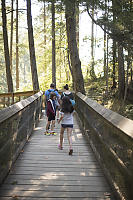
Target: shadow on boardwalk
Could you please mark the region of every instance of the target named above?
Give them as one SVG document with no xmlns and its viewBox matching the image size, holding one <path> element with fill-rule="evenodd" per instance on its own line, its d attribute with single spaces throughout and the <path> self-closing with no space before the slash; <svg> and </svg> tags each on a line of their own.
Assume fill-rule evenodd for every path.
<svg viewBox="0 0 133 200">
<path fill-rule="evenodd" d="M 67 140 L 66 133 L 64 140 L 64 149 L 60 151 L 57 147 L 59 141 L 59 137 L 60 125 L 56 124 L 56 128 L 57 136 L 48 136 L 44 135 L 46 120 L 45 116 L 43 116 L 38 125 L 38 126 L 34 131 L 29 141 L 25 146 L 22 152 L 15 163 L 10 173 L 4 183 L 0 188 L 0 200 L 8 200 L 12 199 L 17 200 L 40 200 L 44 199 L 51 200 L 61 200 L 65 199 L 70 200 L 80 200 L 78 199 L 87 200 L 94 200 L 98 199 L 99 200 L 108 199 L 114 200 L 114 198 L 112 197 L 110 188 L 106 181 L 101 169 L 90 147 L 88 142 L 81 132 L 77 123 L 76 118 L 74 118 L 74 127 L 72 139 L 73 139 L 73 147 L 74 151 L 73 156 L 69 156 L 68 153 L 69 148 Z"/>
</svg>

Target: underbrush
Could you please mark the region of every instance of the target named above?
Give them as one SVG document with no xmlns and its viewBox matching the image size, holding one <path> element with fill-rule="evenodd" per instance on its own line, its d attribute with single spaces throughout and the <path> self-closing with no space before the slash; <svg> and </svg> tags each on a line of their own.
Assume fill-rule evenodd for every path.
<svg viewBox="0 0 133 200">
<path fill-rule="evenodd" d="M 117 95 L 117 89 L 111 89 L 111 84 L 110 87 L 108 89 L 108 93 L 106 93 L 105 81 L 102 79 L 98 79 L 94 81 L 92 81 L 88 80 L 85 84 L 86 95 L 90 98 L 94 99 L 95 100 L 100 104 L 109 109 L 120 114 L 121 115 L 130 119 L 133 120 L 133 104 L 130 102 L 126 100 L 125 103 L 123 100 L 119 100 L 118 96 Z"/>
</svg>

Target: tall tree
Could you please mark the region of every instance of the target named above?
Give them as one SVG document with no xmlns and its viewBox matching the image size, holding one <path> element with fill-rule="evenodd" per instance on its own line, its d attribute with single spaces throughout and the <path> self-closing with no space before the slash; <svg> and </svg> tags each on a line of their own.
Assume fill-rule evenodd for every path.
<svg viewBox="0 0 133 200">
<path fill-rule="evenodd" d="M 11 28 L 10 41 L 10 62 L 11 74 L 12 72 L 12 54 L 13 40 L 13 22 L 14 14 L 13 16 L 14 11 L 14 7 L 13 6 L 14 0 L 12 0 L 11 3 Z"/>
<path fill-rule="evenodd" d="M 5 61 L 6 65 L 6 72 L 7 82 L 8 88 L 8 92 L 13 92 L 13 83 L 11 74 L 10 63 L 9 49 L 8 45 L 8 41 L 7 26 L 6 11 L 6 9 L 5 0 L 3 0 L 1 1 L 2 11 L 2 22 L 3 32 L 4 48 Z"/>
<path fill-rule="evenodd" d="M 107 40 L 107 36 L 105 30 L 104 33 L 104 69 L 103 67 L 104 75 L 104 79 L 106 76 L 106 59 L 107 61 L 106 56 L 107 58 L 106 54 L 107 56 L 106 49 L 106 45 L 107 41 L 105 40 Z M 104 28 L 106 29 L 105 26 Z"/>
<path fill-rule="evenodd" d="M 47 71 L 46 68 L 47 68 L 46 59 L 46 40 L 47 42 L 46 33 L 46 4 L 45 0 L 44 1 L 44 67 L 45 73 Z"/>
<path fill-rule="evenodd" d="M 115 76 L 116 72 L 116 40 L 113 39 L 113 47 L 112 45 L 113 53 L 113 71 L 112 75 L 113 79 L 113 83 L 112 88 L 116 88 L 116 74 Z M 116 21 L 116 14 L 115 5 L 116 1 L 114 0 L 112 0 L 112 4 L 113 16 L 113 22 L 115 25 Z"/>
<path fill-rule="evenodd" d="M 113 40 L 113 48 L 112 46 L 113 52 L 113 71 L 112 75 L 113 79 L 113 83 L 112 88 L 116 88 L 116 59 L 117 61 L 116 54 L 116 49 L 117 45 L 116 47 L 116 42 L 117 41 Z"/>
<path fill-rule="evenodd" d="M 75 0 L 71 1 L 72 0 L 66 0 L 65 3 L 65 8 L 66 26 L 67 34 L 68 46 L 72 68 L 72 72 L 74 84 L 74 89 L 76 92 L 79 91 L 83 93 L 85 93 L 84 85 L 83 74 L 82 76 L 81 66 L 81 62 L 79 58 L 78 47 L 77 49 L 76 34 L 76 28 L 75 11 Z"/>
<path fill-rule="evenodd" d="M 123 98 L 124 97 L 125 83 L 125 77 L 124 64 L 124 60 L 123 49 L 122 44 L 118 42 L 118 90 L 119 98 Z"/>
<path fill-rule="evenodd" d="M 103 68 L 104 72 L 104 78 L 106 78 L 106 68 L 107 58 L 107 54 L 106 49 L 107 51 L 106 47 L 107 41 L 107 36 L 106 31 L 107 27 L 105 23 L 104 27 L 104 31 L 105 29 L 104 34 L 104 70 Z M 107 0 L 105 0 L 105 16 L 107 16 Z"/>
<path fill-rule="evenodd" d="M 16 0 L 16 90 L 20 89 L 19 88 L 19 52 L 18 49 L 19 51 L 18 47 L 19 43 L 18 45 L 18 0 Z"/>
<path fill-rule="evenodd" d="M 79 50 L 79 11 L 80 13 L 79 8 L 79 2 L 76 2 L 76 39 L 78 48 Z"/>
<path fill-rule="evenodd" d="M 96 77 L 94 69 L 94 64 L 95 66 L 94 59 L 94 23 L 92 19 L 91 32 L 91 66 L 89 67 L 91 67 L 90 71 L 90 75 L 93 80 L 97 78 Z M 94 7 L 93 5 L 92 12 L 92 16 L 94 19 Z"/>
<path fill-rule="evenodd" d="M 109 88 L 108 84 L 109 74 L 108 75 L 109 71 L 109 55 L 108 57 L 109 53 L 108 54 L 109 50 L 109 37 L 107 34 L 107 41 L 106 39 L 107 45 L 106 44 L 107 48 L 107 54 L 106 59 L 107 57 L 106 62 L 106 95 L 108 95 L 108 88 Z"/>
<path fill-rule="evenodd" d="M 108 75 L 109 69 L 109 65 L 108 67 L 109 63 L 109 60 L 108 62 L 109 56 L 109 52 L 108 54 L 109 50 L 109 36 L 107 33 L 106 45 L 107 49 L 106 62 L 106 95 L 108 95 L 108 85 L 109 73 Z M 108 5 L 108 1 L 106 0 L 105 1 L 105 15 L 107 18 L 108 20 L 108 13 L 109 15 L 108 11 L 109 12 L 107 5 Z"/>
<path fill-rule="evenodd" d="M 131 66 L 131 52 L 129 47 L 128 48 L 127 64 L 127 68 L 126 77 L 125 86 L 124 99 L 124 103 L 127 97 L 128 81 L 129 81 L 129 70 Z"/>
<path fill-rule="evenodd" d="M 37 73 L 36 59 L 35 54 L 34 40 L 33 33 L 32 21 L 31 10 L 31 0 L 27 0 L 27 16 L 28 32 L 29 47 L 30 59 L 31 68 L 32 76 L 33 90 L 35 91 L 39 90 L 38 74 Z"/>
<path fill-rule="evenodd" d="M 44 1 L 44 48 L 46 45 L 46 4 L 45 0 Z"/>
<path fill-rule="evenodd" d="M 51 7 L 52 15 L 52 81 L 55 85 L 56 88 L 56 63 L 55 54 L 56 56 L 55 47 L 55 1 L 53 0 L 52 3 L 52 9 Z"/>
<path fill-rule="evenodd" d="M 59 26 L 60 34 L 59 32 L 60 36 L 59 42 L 59 46 L 60 50 L 59 48 L 60 55 L 59 53 L 59 59 L 60 65 L 59 63 L 60 69 L 60 74 L 59 72 L 60 76 L 60 81 L 62 81 L 62 76 L 61 78 L 62 74 L 62 69 L 61 71 L 62 63 L 62 48 L 61 50 L 62 44 L 62 34 L 63 36 L 62 28 L 61 23 L 62 25 L 62 1 L 60 4 L 60 28 Z M 65 58 L 65 53 L 63 54 L 64 56 Z M 64 65 L 65 67 L 65 64 Z"/>
</svg>

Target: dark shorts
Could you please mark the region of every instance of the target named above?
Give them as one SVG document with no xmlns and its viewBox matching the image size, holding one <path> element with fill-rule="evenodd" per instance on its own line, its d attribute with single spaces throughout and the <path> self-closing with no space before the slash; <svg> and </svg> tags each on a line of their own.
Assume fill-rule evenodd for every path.
<svg viewBox="0 0 133 200">
<path fill-rule="evenodd" d="M 48 121 L 52 121 L 55 120 L 55 116 L 51 115 L 48 116 Z"/>
<path fill-rule="evenodd" d="M 73 124 L 62 124 L 60 125 L 64 128 L 73 128 Z"/>
</svg>

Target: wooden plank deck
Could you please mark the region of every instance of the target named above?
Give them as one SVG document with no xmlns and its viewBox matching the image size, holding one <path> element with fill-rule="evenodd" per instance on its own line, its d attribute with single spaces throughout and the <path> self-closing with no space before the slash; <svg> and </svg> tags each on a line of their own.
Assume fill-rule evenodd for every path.
<svg viewBox="0 0 133 200">
<path fill-rule="evenodd" d="M 59 137 L 60 125 L 56 124 L 56 128 L 57 136 L 47 136 L 43 134 L 45 129 L 46 119 L 44 115 L 37 127 L 34 131 L 29 141 L 15 163 L 11 171 L 3 184 L 0 188 L 0 200 L 11 200 L 9 199 L 20 200 L 62 200 L 66 199 L 69 200 L 104 200 L 102 199 L 110 200 L 114 200 L 111 190 L 97 161 L 96 160 L 87 140 L 82 134 L 77 123 L 76 118 L 74 118 L 74 127 L 72 139 L 73 139 L 73 147 L 74 151 L 73 156 L 68 156 L 68 144 L 66 134 L 64 140 L 64 149 L 60 151 L 57 147 L 59 141 Z"/>
</svg>

